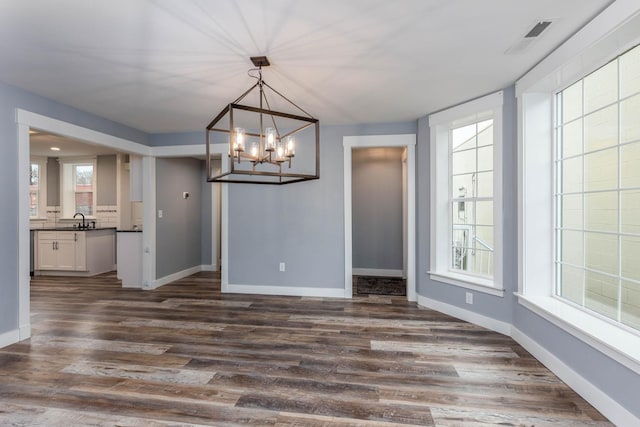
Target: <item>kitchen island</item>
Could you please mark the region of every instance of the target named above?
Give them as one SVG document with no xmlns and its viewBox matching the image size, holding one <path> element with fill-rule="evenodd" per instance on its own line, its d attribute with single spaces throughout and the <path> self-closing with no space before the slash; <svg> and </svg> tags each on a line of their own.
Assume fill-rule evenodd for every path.
<svg viewBox="0 0 640 427">
<path fill-rule="evenodd" d="M 116 266 L 116 243 L 114 227 L 100 228 L 88 228 L 59 227 L 55 228 L 34 229 L 34 275 L 74 276 L 92 276 L 115 270 Z"/>
</svg>

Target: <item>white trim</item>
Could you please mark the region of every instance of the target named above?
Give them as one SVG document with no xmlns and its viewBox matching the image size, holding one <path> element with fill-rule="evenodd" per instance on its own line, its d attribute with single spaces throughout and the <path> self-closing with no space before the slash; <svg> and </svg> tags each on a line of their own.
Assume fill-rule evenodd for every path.
<svg viewBox="0 0 640 427">
<path fill-rule="evenodd" d="M 425 297 L 421 295 L 418 295 L 418 305 L 427 308 L 452 316 L 457 318 L 483 327 L 505 335 L 510 335 L 512 327 L 512 325 L 506 322 L 500 321 L 490 317 L 482 315 L 472 311 Z"/>
<path fill-rule="evenodd" d="M 104 145 L 118 150 L 136 154 L 148 155 L 150 147 L 134 142 L 96 131 L 66 122 L 17 108 L 15 111 L 18 134 L 17 142 L 18 160 L 18 282 L 19 289 L 18 296 L 18 313 L 19 335 L 20 340 L 29 338 L 31 329 L 30 324 L 30 278 L 29 274 L 30 254 L 29 198 L 28 193 L 29 182 L 28 175 L 22 172 L 29 169 L 30 155 L 30 145 L 29 128 L 31 127 L 80 140 L 93 145 Z"/>
<path fill-rule="evenodd" d="M 29 197 L 29 176 L 25 172 L 29 170 L 30 158 L 30 147 L 29 124 L 19 122 L 17 126 L 18 130 L 17 146 L 18 156 L 18 175 L 17 179 L 18 185 L 18 316 L 17 323 L 19 331 L 25 331 L 24 335 L 18 332 L 18 339 L 29 339 L 30 329 L 30 242 Z M 19 109 L 16 114 L 17 120 Z"/>
<path fill-rule="evenodd" d="M 494 93 L 480 97 L 436 113 L 429 115 L 429 126 L 432 127 L 440 125 L 447 125 L 452 122 L 472 120 L 474 121 L 477 114 L 489 110 L 493 110 L 499 108 L 503 105 L 503 91 L 499 91 Z"/>
<path fill-rule="evenodd" d="M 142 261 L 142 285 L 143 289 L 149 289 L 153 288 L 156 280 L 156 198 L 156 158 L 145 155 L 142 159 L 142 172 L 143 180 L 142 184 L 143 216 L 142 246 L 143 250 Z"/>
<path fill-rule="evenodd" d="M 519 304 L 523 306 L 548 321 L 624 366 L 640 375 L 640 335 L 628 331 L 552 297 L 531 297 L 517 294 Z"/>
<path fill-rule="evenodd" d="M 640 419 L 636 417 L 622 406 L 580 375 L 574 371 L 562 361 L 538 343 L 516 328 L 512 327 L 511 334 L 512 338 L 516 341 L 556 375 L 564 382 L 598 410 L 606 417 L 616 425 L 621 426 L 635 426 L 640 425 Z"/>
<path fill-rule="evenodd" d="M 516 82 L 516 96 L 520 97 L 524 92 L 548 92 L 580 78 L 589 73 L 602 64 L 601 56 L 624 51 L 636 44 L 640 39 L 637 29 L 640 28 L 640 5 L 637 0 L 616 0 L 597 16 Z"/>
<path fill-rule="evenodd" d="M 407 151 L 407 254 L 407 300 L 416 302 L 416 240 L 416 181 L 415 154 L 416 134 L 400 134 L 394 135 L 343 136 L 344 202 L 344 250 L 345 254 L 344 297 L 348 299 L 352 297 L 352 185 L 352 149 L 356 147 L 406 147 Z"/>
<path fill-rule="evenodd" d="M 502 90 L 480 98 L 475 99 L 429 116 L 430 136 L 430 228 L 431 232 L 430 249 L 430 273 L 434 279 L 449 284 L 466 287 L 470 285 L 478 286 L 477 290 L 489 289 L 486 293 L 503 296 L 491 290 L 501 291 L 502 287 L 503 273 L 503 222 L 504 218 L 502 194 L 504 157 L 503 156 L 503 110 L 504 94 Z M 450 273 L 451 259 L 451 206 L 450 187 L 451 183 L 450 146 L 450 130 L 460 125 L 473 123 L 491 118 L 493 122 L 493 202 L 494 222 L 493 278 L 484 279 L 462 272 Z"/>
<path fill-rule="evenodd" d="M 204 156 L 206 155 L 206 144 L 204 144 L 205 138 L 203 133 L 203 144 L 191 145 L 160 146 L 149 147 L 151 148 L 150 155 L 157 157 L 181 157 Z M 224 145 L 226 149 L 225 153 L 228 153 L 229 144 L 226 143 L 222 144 L 211 144 L 214 145 Z"/>
<path fill-rule="evenodd" d="M 15 329 L 10 331 L 0 334 L 0 348 L 2 348 L 15 343 L 19 341 L 20 339 L 20 331 L 17 329 Z"/>
<path fill-rule="evenodd" d="M 343 144 L 345 144 L 343 151 L 344 191 L 344 257 L 345 261 L 344 282 L 344 297 L 348 298 L 352 297 L 353 291 L 353 284 L 352 279 L 353 273 L 352 269 L 353 264 L 352 251 L 352 188 L 352 148 L 347 146 L 343 137 Z"/>
<path fill-rule="evenodd" d="M 218 271 L 218 267 L 216 263 L 212 264 L 210 264 L 202 265 L 202 270 L 200 271 L 210 271 L 208 272 Z"/>
<path fill-rule="evenodd" d="M 221 195 L 219 200 L 220 202 L 220 244 L 220 253 L 218 256 L 220 260 L 221 280 L 221 293 L 228 293 L 228 279 L 229 275 L 228 266 L 228 219 L 229 215 L 228 190 L 229 183 L 219 183 Z M 210 144 L 210 155 L 216 155 L 227 156 L 229 148 L 227 143 Z M 221 170 L 223 173 L 228 171 L 229 166 L 229 162 L 221 161 Z M 213 264 L 217 264 L 217 260 L 212 260 Z M 217 243 L 212 241 L 214 246 Z M 212 224 L 213 227 L 218 225 Z"/>
<path fill-rule="evenodd" d="M 355 275 L 366 276 L 389 277 L 403 277 L 403 270 L 399 269 L 386 269 L 364 268 L 352 268 L 352 274 Z"/>
<path fill-rule="evenodd" d="M 31 337 L 31 327 L 30 323 L 25 325 L 21 325 L 19 329 L 19 340 L 21 341 L 27 339 Z"/>
<path fill-rule="evenodd" d="M 325 288 L 286 286 L 249 285 L 237 284 L 227 284 L 225 293 L 251 294 L 264 295 L 296 296 L 307 297 L 338 298 L 345 298 L 344 292 L 344 288 Z"/>
<path fill-rule="evenodd" d="M 431 309 L 486 328 L 502 334 L 510 336 L 570 387 L 616 425 L 623 426 L 633 426 L 640 425 L 640 420 L 601 390 L 571 369 L 571 368 L 545 348 L 529 337 L 513 325 L 455 306 L 418 295 L 418 306 Z M 563 327 L 538 310 L 532 309 L 533 311 L 557 325 Z M 530 304 L 525 303 L 523 305 L 530 309 Z M 613 357 L 608 353 L 604 353 L 608 356 Z M 590 341 L 586 343 L 593 345 Z"/>
<path fill-rule="evenodd" d="M 478 278 L 468 275 L 460 275 L 453 273 L 442 273 L 429 271 L 428 273 L 431 280 L 437 281 L 456 286 L 484 293 L 500 297 L 504 297 L 504 288 L 498 288 L 493 285 L 493 281 L 486 279 Z"/>
<path fill-rule="evenodd" d="M 177 272 L 176 272 L 158 279 L 154 280 L 151 286 L 144 286 L 143 289 L 146 290 L 151 290 L 184 278 L 197 273 L 203 271 L 203 265 L 199 265 Z"/>
<path fill-rule="evenodd" d="M 16 121 L 27 126 L 47 131 L 81 140 L 91 145 L 101 145 L 110 147 L 116 150 L 142 155 L 151 155 L 151 147 L 145 145 L 90 129 L 21 109 L 16 109 Z"/>
</svg>

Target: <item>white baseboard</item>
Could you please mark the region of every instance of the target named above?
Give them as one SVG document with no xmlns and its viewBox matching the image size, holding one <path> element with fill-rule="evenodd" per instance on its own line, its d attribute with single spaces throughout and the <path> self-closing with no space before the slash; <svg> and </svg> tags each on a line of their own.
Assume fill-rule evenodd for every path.
<svg viewBox="0 0 640 427">
<path fill-rule="evenodd" d="M 30 323 L 25 325 L 20 326 L 19 331 L 19 340 L 21 341 L 27 339 L 31 337 L 31 327 Z"/>
<path fill-rule="evenodd" d="M 163 277 L 158 279 L 154 280 L 150 286 L 143 286 L 143 290 L 151 290 L 170 283 L 177 280 L 187 277 L 198 272 L 203 271 L 203 265 L 198 265 Z"/>
<path fill-rule="evenodd" d="M 617 426 L 636 426 L 640 425 L 640 419 L 636 417 L 622 406 L 612 399 L 605 393 L 574 371 L 565 363 L 517 328 L 511 327 L 511 336 L 516 341 L 556 375 L 564 382 Z"/>
<path fill-rule="evenodd" d="M 509 323 L 501 321 L 452 305 L 418 295 L 418 305 L 438 311 L 457 318 L 486 328 L 505 335 L 510 335 L 512 326 Z"/>
<path fill-rule="evenodd" d="M 15 343 L 19 341 L 20 339 L 20 331 L 17 329 L 15 329 L 10 331 L 0 334 L 0 348 L 2 348 Z"/>
<path fill-rule="evenodd" d="M 366 276 L 389 277 L 404 277 L 403 270 L 399 269 L 398 270 L 394 269 L 385 269 L 363 268 L 352 268 L 352 274 L 355 275 Z"/>
<path fill-rule="evenodd" d="M 217 265 L 218 264 L 211 264 L 207 265 L 202 265 L 202 270 L 200 271 L 218 271 L 219 269 Z"/>
<path fill-rule="evenodd" d="M 345 292 L 344 288 L 319 288 L 305 287 L 283 286 L 266 286 L 252 285 L 230 284 L 222 284 L 222 293 L 258 294 L 263 295 L 298 296 L 307 297 L 345 298 Z"/>
</svg>

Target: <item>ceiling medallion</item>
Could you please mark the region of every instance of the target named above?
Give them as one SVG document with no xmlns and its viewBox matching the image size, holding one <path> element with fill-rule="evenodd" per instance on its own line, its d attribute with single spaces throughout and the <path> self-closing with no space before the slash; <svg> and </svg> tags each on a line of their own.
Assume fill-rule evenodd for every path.
<svg viewBox="0 0 640 427">
<path fill-rule="evenodd" d="M 258 81 L 234 101 L 225 106 L 206 128 L 207 169 L 208 173 L 207 182 L 270 184 L 278 185 L 319 179 L 319 121 L 264 81 L 262 75 L 262 68 L 270 65 L 268 58 L 264 56 L 250 58 L 257 68 L 249 70 L 249 75 Z M 220 170 L 213 168 L 211 144 L 225 143 L 229 145 L 228 155 L 223 156 Z"/>
</svg>

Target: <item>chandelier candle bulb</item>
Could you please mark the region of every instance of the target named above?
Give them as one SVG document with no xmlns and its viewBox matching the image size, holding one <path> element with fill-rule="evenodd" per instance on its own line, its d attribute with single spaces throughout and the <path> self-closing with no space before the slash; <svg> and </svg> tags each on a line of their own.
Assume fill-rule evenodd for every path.
<svg viewBox="0 0 640 427">
<path fill-rule="evenodd" d="M 265 150 L 268 152 L 274 151 L 275 147 L 276 137 L 276 131 L 273 127 L 268 127 L 265 131 L 266 140 L 265 145 Z"/>
<path fill-rule="evenodd" d="M 286 138 L 286 147 L 285 145 L 286 156 L 290 158 L 295 156 L 295 139 L 290 136 Z"/>
<path fill-rule="evenodd" d="M 234 146 L 234 151 L 239 152 L 243 152 L 245 148 L 245 131 L 243 128 L 237 127 L 235 128 L 234 129 L 234 136 L 233 134 L 234 141 L 233 148 Z"/>
</svg>

